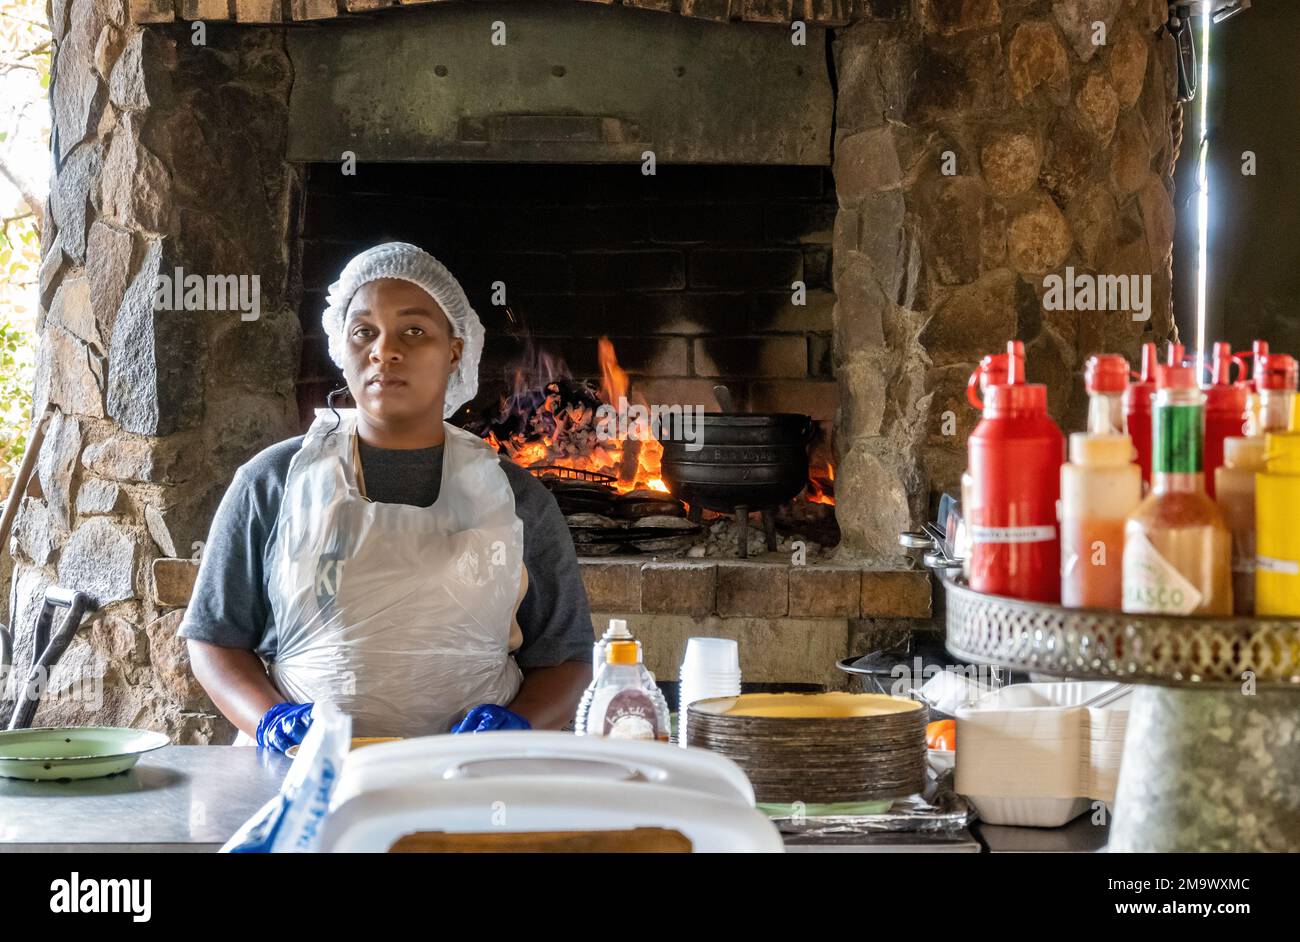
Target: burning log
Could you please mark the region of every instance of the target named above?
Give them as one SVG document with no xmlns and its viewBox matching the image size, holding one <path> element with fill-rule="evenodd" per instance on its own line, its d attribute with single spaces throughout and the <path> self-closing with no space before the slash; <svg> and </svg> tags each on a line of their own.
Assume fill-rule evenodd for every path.
<svg viewBox="0 0 1300 942">
<path fill-rule="evenodd" d="M 652 438 L 643 441 L 634 436 L 619 438 L 619 423 L 610 421 L 612 407 L 621 408 L 627 403 L 628 377 L 618 364 L 611 342 L 603 336 L 598 343 L 602 375 L 600 385 L 572 377 L 561 360 L 530 348 L 531 360 L 515 371 L 514 391 L 502 397 L 499 407 L 470 418 L 463 427 L 481 437 L 521 466 L 548 465 L 601 473 L 611 478 L 618 493 L 645 487 L 665 494 L 668 490 L 660 478 L 661 444 Z"/>
</svg>

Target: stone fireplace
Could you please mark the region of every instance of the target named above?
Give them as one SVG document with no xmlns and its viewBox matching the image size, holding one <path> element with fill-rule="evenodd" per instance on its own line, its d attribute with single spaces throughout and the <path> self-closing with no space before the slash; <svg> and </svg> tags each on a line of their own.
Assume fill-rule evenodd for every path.
<svg viewBox="0 0 1300 942">
<path fill-rule="evenodd" d="M 805 412 L 820 424 L 813 462 L 828 463 L 837 392 L 831 361 L 833 295 L 830 289 L 830 241 L 837 205 L 831 175 L 825 167 L 668 165 L 645 177 L 637 165 L 491 164 L 386 164 L 365 168 L 363 177 L 342 176 L 337 164 L 312 164 L 307 167 L 302 234 L 304 354 L 299 385 L 304 420 L 339 383 L 319 322 L 328 284 L 352 255 L 377 241 L 404 240 L 425 247 L 456 273 L 487 330 L 478 396 L 453 422 L 493 411 L 518 386 L 533 388 L 552 376 L 601 377 L 597 338 L 609 337 L 620 368 L 629 374 L 628 398 L 651 403 L 695 405 L 718 411 L 713 385 L 726 384 L 739 410 Z M 804 285 L 796 304 L 791 285 Z"/>
<path fill-rule="evenodd" d="M 165 728 L 179 741 L 204 741 L 230 732 L 191 677 L 176 630 L 213 509 L 236 467 L 263 446 L 295 433 L 337 380 L 318 329 L 324 287 L 356 248 L 388 237 L 420 242 L 457 270 L 489 330 L 482 393 L 489 401 L 518 362 L 525 336 L 587 373 L 602 333 L 648 398 L 712 403 L 711 386 L 722 380 L 753 410 L 809 412 L 821 425 L 819 447 L 834 466 L 839 546 L 833 564 L 817 566 L 640 560 L 592 561 L 583 566 L 595 616 L 628 615 L 661 677 L 672 677 L 686 636 L 704 633 L 740 637 L 749 679 L 836 683 L 834 660 L 929 622 L 929 580 L 898 561 L 895 536 L 928 515 L 939 493 L 956 488 L 975 415 L 964 403 L 964 382 L 980 356 L 1017 337 L 1027 343 L 1029 380 L 1047 383 L 1056 419 L 1076 428 L 1083 412 L 1082 363 L 1094 351 L 1136 355 L 1141 342 L 1171 336 L 1172 170 L 1180 140 L 1164 0 L 651 0 L 400 4 L 360 0 L 55 0 L 53 177 L 41 276 L 43 335 L 35 405 L 56 407 L 34 485 L 19 516 L 8 620 L 29 627 L 45 586 L 56 581 L 95 595 L 102 608 L 64 659 L 55 686 L 92 676 L 103 690 L 102 704 L 49 703 L 37 721 L 100 722 Z M 1151 318 L 1044 310 L 1043 277 L 1066 269 L 1152 276 Z M 229 311 L 154 311 L 155 278 L 175 271 L 259 276 L 260 317 L 248 321 Z M 792 303 L 793 283 L 806 286 L 806 304 Z"/>
</svg>

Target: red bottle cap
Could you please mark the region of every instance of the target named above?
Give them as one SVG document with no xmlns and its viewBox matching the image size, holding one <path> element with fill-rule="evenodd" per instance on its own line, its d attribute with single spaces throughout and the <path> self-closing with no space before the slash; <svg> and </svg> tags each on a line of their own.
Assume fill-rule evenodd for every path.
<svg viewBox="0 0 1300 942">
<path fill-rule="evenodd" d="M 1253 375 L 1253 370 L 1247 368 L 1247 361 L 1257 363 L 1260 358 L 1268 355 L 1270 350 L 1268 341 L 1254 340 L 1252 350 L 1239 353 L 1233 355 L 1233 361 L 1238 365 L 1240 378 L 1237 385 L 1250 393 L 1257 392 L 1257 385 Z"/>
<path fill-rule="evenodd" d="M 1025 383 L 1024 368 L 1024 350 L 1023 343 L 1019 341 L 1011 341 L 1008 345 L 1008 352 L 988 355 L 983 358 L 975 371 L 970 376 L 967 389 L 967 399 L 971 406 L 982 411 L 986 407 L 980 395 L 994 385 L 1021 384 Z"/>
<path fill-rule="evenodd" d="M 1145 343 L 1142 349 L 1140 382 L 1149 383 L 1154 382 L 1154 371 L 1159 362 L 1156 343 Z"/>
<path fill-rule="evenodd" d="M 1141 369 L 1140 378 L 1129 386 L 1124 399 L 1126 413 L 1132 416 L 1150 414 L 1151 408 L 1150 398 L 1155 388 L 1154 379 L 1154 372 L 1158 364 L 1157 346 L 1153 343 L 1145 343 L 1142 348 Z"/>
<path fill-rule="evenodd" d="M 1178 365 L 1165 365 L 1156 367 L 1156 377 L 1157 389 L 1184 390 L 1197 390 L 1196 371 L 1193 367 Z"/>
<path fill-rule="evenodd" d="M 996 416 L 1012 412 L 1028 412 L 1047 413 L 1047 389 L 1045 385 L 1020 383 L 990 386 L 986 393 L 986 416 Z"/>
<path fill-rule="evenodd" d="M 1183 344 L 1171 342 L 1167 354 L 1167 366 L 1180 366 L 1184 365 L 1185 355 L 1185 348 Z"/>
<path fill-rule="evenodd" d="M 1213 347 L 1212 366 L 1212 386 L 1226 387 L 1231 385 L 1231 371 L 1234 361 L 1234 357 L 1229 343 L 1223 342 L 1216 342 Z"/>
<path fill-rule="evenodd" d="M 1127 389 L 1129 381 L 1129 364 L 1122 355 L 1097 355 L 1088 359 L 1085 370 L 1085 383 L 1088 393 L 1122 393 Z"/>
<path fill-rule="evenodd" d="M 1300 374 L 1295 358 L 1287 354 L 1266 354 L 1255 357 L 1254 366 L 1255 382 L 1259 390 L 1280 391 L 1296 391 Z"/>
</svg>

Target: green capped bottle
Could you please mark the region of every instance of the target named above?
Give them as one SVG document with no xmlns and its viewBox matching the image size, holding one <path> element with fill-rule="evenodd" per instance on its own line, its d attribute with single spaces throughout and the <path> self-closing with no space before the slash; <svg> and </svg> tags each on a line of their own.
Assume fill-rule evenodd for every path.
<svg viewBox="0 0 1300 942">
<path fill-rule="evenodd" d="M 1232 615 L 1233 609 L 1231 574 L 1232 537 L 1218 506 L 1206 493 L 1203 472 L 1205 405 L 1192 368 L 1179 365 L 1157 367 L 1157 387 L 1153 408 L 1152 492 L 1126 520 L 1123 565 L 1123 608 L 1124 612 L 1188 615 Z"/>
</svg>

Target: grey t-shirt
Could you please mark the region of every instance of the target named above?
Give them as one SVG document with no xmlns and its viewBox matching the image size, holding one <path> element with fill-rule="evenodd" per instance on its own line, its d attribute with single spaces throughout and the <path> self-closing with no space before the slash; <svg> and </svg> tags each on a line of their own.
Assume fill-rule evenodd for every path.
<svg viewBox="0 0 1300 942">
<path fill-rule="evenodd" d="M 274 660 L 278 634 L 269 602 L 267 546 L 274 533 L 291 459 L 302 447 L 302 436 L 266 448 L 237 471 L 212 523 L 192 598 L 179 632 L 180 636 L 223 646 L 254 650 L 266 660 Z M 516 617 L 524 638 L 515 660 L 523 669 L 589 660 L 594 637 L 589 604 L 566 523 L 551 492 L 525 470 L 504 457 L 499 462 L 513 490 L 518 518 L 524 523 L 523 557 L 530 581 Z M 437 498 L 441 483 L 443 447 L 411 450 L 382 450 L 361 444 L 361 459 L 368 498 L 378 502 L 430 506 Z"/>
</svg>

